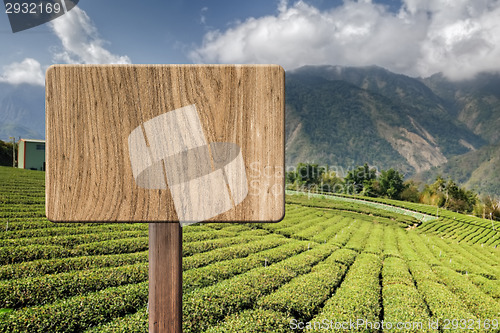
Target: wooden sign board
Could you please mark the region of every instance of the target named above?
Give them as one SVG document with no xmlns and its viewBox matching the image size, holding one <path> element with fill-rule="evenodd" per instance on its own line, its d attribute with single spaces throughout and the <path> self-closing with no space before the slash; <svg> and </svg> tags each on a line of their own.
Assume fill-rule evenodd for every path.
<svg viewBox="0 0 500 333">
<path fill-rule="evenodd" d="M 284 70 L 278 65 L 56 65 L 49 68 L 46 75 L 46 140 L 47 149 L 46 198 L 46 215 L 52 221 L 99 222 L 180 222 L 191 223 L 200 221 L 267 222 L 282 220 L 284 213 Z"/>
</svg>

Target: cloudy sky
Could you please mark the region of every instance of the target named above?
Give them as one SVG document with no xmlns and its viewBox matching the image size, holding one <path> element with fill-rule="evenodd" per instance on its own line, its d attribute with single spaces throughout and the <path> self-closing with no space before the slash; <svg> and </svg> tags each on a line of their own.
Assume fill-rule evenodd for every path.
<svg viewBox="0 0 500 333">
<path fill-rule="evenodd" d="M 0 13 L 0 82 L 43 85 L 45 68 L 56 63 L 276 63 L 289 70 L 308 64 L 329 64 L 351 66 L 378 65 L 398 73 L 425 77 L 440 71 L 453 80 L 467 79 L 482 71 L 500 71 L 500 0 L 366 0 L 362 1 L 320 0 L 287 1 L 259 0 L 246 1 L 220 0 L 117 1 L 81 0 L 78 6 L 67 14 L 39 27 L 12 34 L 5 10 Z"/>
</svg>

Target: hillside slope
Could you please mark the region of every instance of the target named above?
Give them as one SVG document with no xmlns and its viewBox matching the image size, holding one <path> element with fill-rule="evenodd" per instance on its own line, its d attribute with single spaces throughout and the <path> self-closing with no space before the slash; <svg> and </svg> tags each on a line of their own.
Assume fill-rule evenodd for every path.
<svg viewBox="0 0 500 333">
<path fill-rule="evenodd" d="M 472 188 L 476 187 L 481 192 L 500 195 L 500 180 L 498 176 L 496 160 L 490 158 L 488 152 L 500 143 L 500 74 L 482 74 L 473 79 L 460 82 L 451 82 L 438 73 L 424 80 L 393 73 L 380 67 L 306 66 L 286 73 L 286 166 L 293 166 L 300 162 L 312 162 L 334 166 L 341 176 L 355 166 L 366 162 L 380 169 L 396 168 L 411 176 L 417 174 L 419 179 L 433 180 L 439 173 L 453 177 Z M 15 86 L 0 82 L 0 139 L 7 141 L 12 136 L 27 138 L 44 139 L 44 88 L 40 86 L 20 85 Z"/>
<path fill-rule="evenodd" d="M 359 68 L 332 66 L 306 66 L 287 74 L 287 129 L 286 164 L 293 165 L 301 160 L 345 167 L 366 162 L 380 168 L 395 167 L 409 174 L 424 171 L 443 164 L 451 157 L 477 149 L 487 142 L 475 134 L 449 112 L 445 101 L 419 80 L 396 74 L 375 66 Z"/>
<path fill-rule="evenodd" d="M 299 322 L 356 322 L 360 317 L 375 323 L 422 323 L 420 327 L 404 332 L 436 332 L 427 324 L 459 317 L 476 325 L 474 332 L 494 331 L 500 315 L 500 246 L 499 225 L 486 220 L 440 211 L 440 218 L 421 223 L 413 217 L 385 209 L 378 209 L 361 201 L 347 202 L 331 197 L 293 195 L 286 198 L 286 216 L 280 223 L 200 223 L 183 228 L 183 301 L 182 332 L 294 332 L 293 325 Z M 148 225 L 143 223 L 51 223 L 44 216 L 44 172 L 0 167 L 0 296 L 0 332 L 146 332 L 148 325 Z M 404 204 L 434 211 L 434 207 L 400 202 Z M 366 331 L 363 324 L 357 331 Z"/>
<path fill-rule="evenodd" d="M 25 84 L 19 85 L 12 85 L 4 83 L 0 83 L 0 140 L 6 141 L 11 136 L 34 139 L 44 139 L 45 135 L 45 91 L 43 87 Z"/>
<path fill-rule="evenodd" d="M 500 143 L 500 75 L 496 74 L 483 73 L 472 79 L 459 82 L 453 82 L 446 79 L 439 73 L 421 81 L 442 98 L 450 111 L 454 116 L 476 134 L 480 136 L 491 144 Z"/>
<path fill-rule="evenodd" d="M 451 158 L 447 163 L 416 175 L 414 178 L 418 181 L 422 181 L 426 183 L 432 183 L 439 174 L 445 179 L 449 177 L 466 186 L 467 188 L 474 189 L 481 194 L 489 194 L 495 196 L 500 196 L 500 144 L 485 146 L 478 150 L 469 152 L 469 153 Z"/>
</svg>

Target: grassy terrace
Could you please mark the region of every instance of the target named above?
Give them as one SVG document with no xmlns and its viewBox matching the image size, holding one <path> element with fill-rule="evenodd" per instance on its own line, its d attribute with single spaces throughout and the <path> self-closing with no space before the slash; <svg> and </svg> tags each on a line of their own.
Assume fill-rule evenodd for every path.
<svg viewBox="0 0 500 333">
<path fill-rule="evenodd" d="M 438 219 L 428 219 L 427 215 L 435 215 L 435 207 L 396 201 L 365 198 L 368 202 L 319 196 L 288 195 L 285 219 L 278 223 L 252 224 L 197 224 L 183 228 L 183 332 L 295 332 L 300 323 L 341 322 L 364 320 L 365 324 L 350 330 L 361 332 L 391 332 L 387 327 L 377 329 L 366 323 L 422 323 L 422 327 L 408 325 L 404 332 L 437 332 L 427 325 L 438 322 L 441 331 L 448 327 L 467 332 L 500 332 L 500 253 L 497 223 L 494 231 L 490 221 L 441 210 Z M 0 167 L 0 332 L 148 332 L 147 297 L 148 291 L 147 224 L 53 224 L 44 217 L 44 173 Z M 413 216 L 407 209 L 421 214 Z M 447 322 L 459 318 L 464 322 Z"/>
</svg>

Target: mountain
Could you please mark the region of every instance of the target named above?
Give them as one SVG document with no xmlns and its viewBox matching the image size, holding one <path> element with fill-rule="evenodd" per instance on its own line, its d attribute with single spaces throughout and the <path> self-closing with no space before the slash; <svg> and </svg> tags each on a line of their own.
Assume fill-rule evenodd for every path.
<svg viewBox="0 0 500 333">
<path fill-rule="evenodd" d="M 476 188 L 479 192 L 500 195 L 499 159 L 500 153 L 500 75 L 483 73 L 468 81 L 452 82 L 439 73 L 427 78 L 414 78 L 394 73 L 379 67 L 306 66 L 286 73 L 286 166 L 294 166 L 300 162 L 312 162 L 332 166 L 341 177 L 355 166 L 366 162 L 381 169 L 396 168 L 413 177 L 430 182 L 438 175 L 449 176 L 471 188 Z M 44 139 L 44 87 L 21 85 L 16 86 L 0 83 L 0 139 L 8 140 L 9 136 L 38 139 Z"/>
<path fill-rule="evenodd" d="M 378 133 L 377 124 L 374 120 L 381 118 L 380 113 L 386 111 L 386 106 L 391 104 L 389 100 L 342 81 L 330 81 L 315 77 L 294 77 L 287 77 L 286 86 L 286 165 L 295 165 L 299 162 L 314 162 L 344 168 L 363 163 L 365 161 L 373 165 L 393 165 L 400 169 L 409 170 L 408 165 L 403 157 Z M 395 119 L 390 116 L 389 120 Z"/>
<path fill-rule="evenodd" d="M 500 144 L 495 145 L 489 145 L 463 155 L 452 157 L 447 163 L 418 174 L 414 177 L 417 181 L 421 181 L 425 183 L 431 183 L 435 181 L 437 174 L 446 179 L 449 177 L 471 189 L 481 194 L 488 194 L 500 196 Z"/>
<path fill-rule="evenodd" d="M 442 74 L 436 74 L 428 78 L 420 80 L 431 89 L 443 100 L 451 114 L 476 134 L 482 137 L 492 145 L 500 141 L 500 75 L 491 73 L 482 73 L 471 79 L 463 81 L 455 82 L 447 80 Z"/>
<path fill-rule="evenodd" d="M 8 141 L 11 136 L 34 139 L 44 139 L 45 135 L 45 92 L 44 87 L 25 84 L 17 85 L 12 85 L 5 83 L 0 83 L 0 140 Z"/>
<path fill-rule="evenodd" d="M 383 169 L 392 167 L 397 168 L 411 175 L 446 163 L 449 158 L 475 150 L 485 145 L 487 141 L 459 120 L 449 109 L 449 101 L 442 98 L 421 80 L 394 73 L 376 66 L 362 67 L 316 66 L 307 66 L 287 73 L 286 80 L 286 165 L 293 165 L 301 161 L 306 161 L 337 166 L 345 169 L 365 162 Z"/>
<path fill-rule="evenodd" d="M 500 197 L 500 75 L 492 73 L 482 73 L 471 79 L 457 82 L 447 80 L 443 75 L 439 74 L 420 80 L 436 93 L 443 100 L 451 114 L 473 132 L 482 138 L 490 144 L 460 156 L 453 157 L 447 163 L 416 175 L 415 179 L 427 182 L 433 181 L 439 175 L 445 178 L 451 177 L 467 187 L 483 194 L 491 194 Z"/>
</svg>

